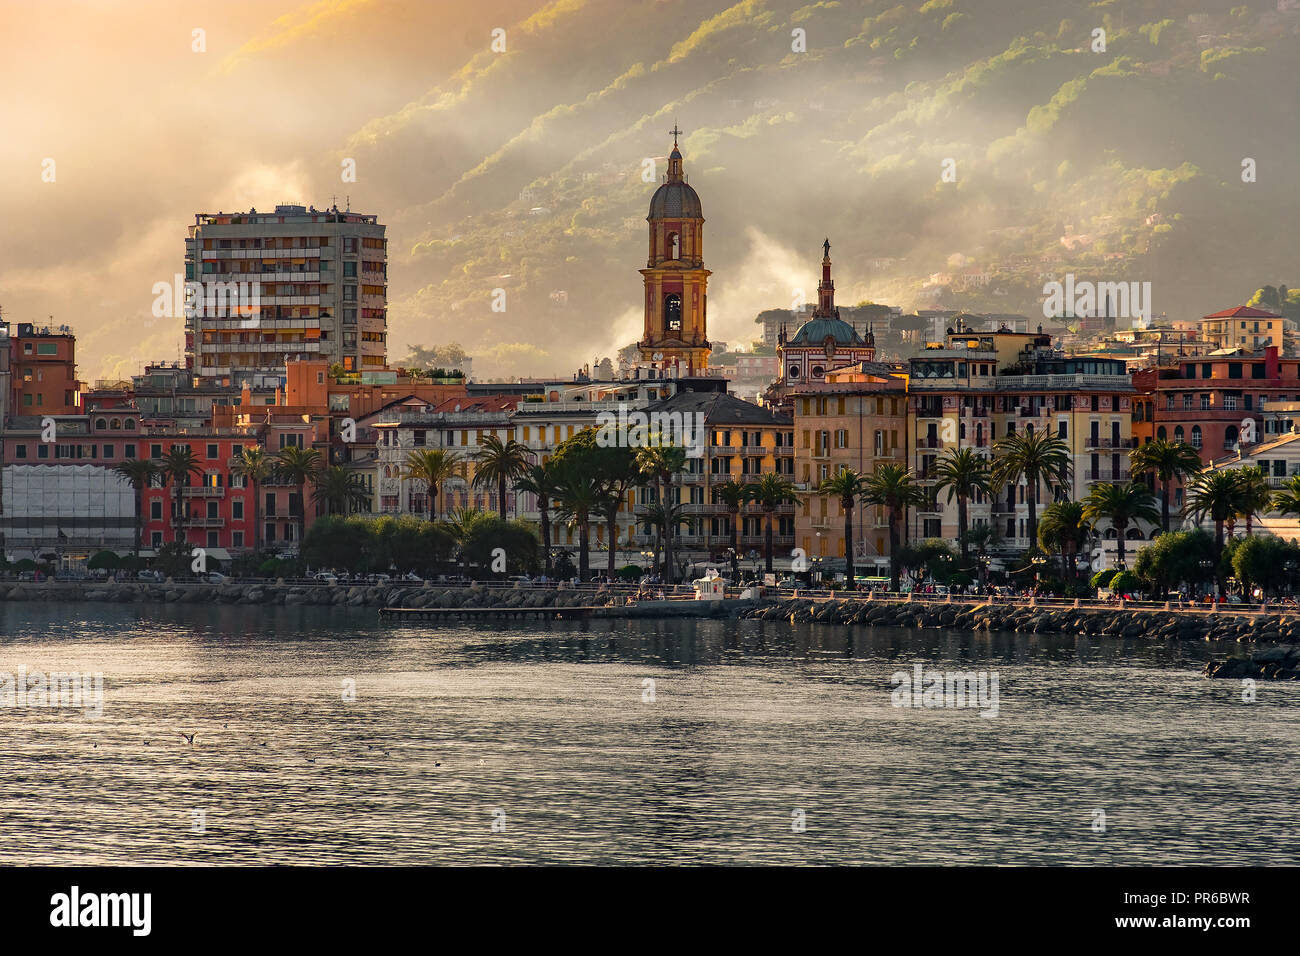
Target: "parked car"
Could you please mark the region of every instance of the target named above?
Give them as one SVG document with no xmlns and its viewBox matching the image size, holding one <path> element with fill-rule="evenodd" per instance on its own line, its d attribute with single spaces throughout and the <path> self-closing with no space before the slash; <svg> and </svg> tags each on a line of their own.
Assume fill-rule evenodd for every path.
<svg viewBox="0 0 1300 956">
<path fill-rule="evenodd" d="M 387 585 L 391 580 L 390 574 L 382 573 L 376 573 L 369 576 L 370 583 L 377 585 Z"/>
<path fill-rule="evenodd" d="M 144 569 L 137 572 L 137 579 L 143 581 L 149 581 L 159 583 L 166 581 L 165 575 L 160 571 L 149 569 Z"/>
<path fill-rule="evenodd" d="M 316 573 L 313 577 L 314 580 L 331 585 L 338 584 L 338 577 L 331 572 L 322 571 Z"/>
<path fill-rule="evenodd" d="M 216 571 L 212 572 L 208 572 L 204 577 L 209 583 L 220 584 L 229 580 L 228 576 Z"/>
</svg>

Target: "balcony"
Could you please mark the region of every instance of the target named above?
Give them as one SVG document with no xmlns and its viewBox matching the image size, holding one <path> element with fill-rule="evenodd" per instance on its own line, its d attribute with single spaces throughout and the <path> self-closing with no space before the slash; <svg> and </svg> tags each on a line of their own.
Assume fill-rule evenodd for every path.
<svg viewBox="0 0 1300 956">
<path fill-rule="evenodd" d="M 1096 482 L 1103 481 L 1107 482 L 1124 481 L 1130 481 L 1130 469 L 1121 469 L 1117 470 L 1107 469 L 1098 469 L 1096 470 L 1090 470 L 1084 475 L 1084 480 L 1088 482 Z"/>
<path fill-rule="evenodd" d="M 201 487 L 182 487 L 182 496 L 189 498 L 224 498 L 226 489 L 222 487 L 199 486 Z"/>
<path fill-rule="evenodd" d="M 917 448 L 932 449 L 943 449 L 945 445 L 944 441 L 939 438 L 926 436 L 928 437 L 918 439 L 917 444 Z"/>
<path fill-rule="evenodd" d="M 203 516 L 185 516 L 180 519 L 179 523 L 184 526 L 191 527 L 199 527 L 216 528 L 223 527 L 226 521 L 225 517 L 217 516 L 213 517 Z"/>
<path fill-rule="evenodd" d="M 1136 447 L 1136 439 L 1126 438 L 1114 439 L 1109 437 L 1089 436 L 1084 440 L 1084 447 L 1090 449 L 1094 448 L 1099 449 L 1128 449 Z"/>
</svg>

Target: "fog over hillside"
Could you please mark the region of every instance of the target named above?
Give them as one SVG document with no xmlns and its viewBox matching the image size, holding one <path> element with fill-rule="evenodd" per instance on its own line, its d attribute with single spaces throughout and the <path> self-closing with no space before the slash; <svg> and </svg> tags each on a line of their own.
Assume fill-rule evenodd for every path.
<svg viewBox="0 0 1300 956">
<path fill-rule="evenodd" d="M 1041 311 L 1043 272 L 1152 283 L 1155 312 L 1189 318 L 1242 302 L 1264 282 L 1296 284 L 1300 4 L 1201 0 L 930 0 L 924 3 L 751 0 L 487 0 L 474 4 L 327 0 L 312 5 L 232 3 L 212 25 L 203 57 L 190 53 L 188 36 L 160 36 L 143 6 L 116 22 L 102 12 L 102 62 L 69 62 L 49 35 L 11 34 L 12 65 L 48 77 L 4 109 L 11 135 L 0 148 L 8 226 L 0 240 L 0 300 L 10 321 L 54 317 L 77 327 L 84 378 L 128 373 L 145 360 L 176 357 L 180 323 L 150 317 L 150 285 L 180 270 L 185 227 L 195 212 L 299 201 L 376 213 L 389 227 L 389 355 L 456 340 L 475 356 L 475 375 L 566 373 L 639 335 L 647 205 L 671 142 L 670 129 L 680 123 L 686 172 L 703 201 L 711 338 L 738 345 L 755 337 L 754 315 L 813 296 L 823 236 L 832 238 L 839 301 L 1006 312 Z M 41 184 L 38 165 L 42 156 L 62 157 L 58 184 Z M 125 318 L 139 319 L 136 341 L 100 331 Z M 356 160 L 357 182 L 340 182 L 341 160 Z M 137 89 L 111 66 L 135 63 Z M 505 312 L 492 311 L 493 289 L 505 289 Z M 1254 160 L 1255 182 L 1242 182 L 1246 159 Z"/>
</svg>

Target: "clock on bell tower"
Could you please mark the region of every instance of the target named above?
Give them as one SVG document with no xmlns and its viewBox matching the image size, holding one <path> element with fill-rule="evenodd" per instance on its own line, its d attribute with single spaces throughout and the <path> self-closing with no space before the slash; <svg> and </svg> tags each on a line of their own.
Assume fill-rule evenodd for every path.
<svg viewBox="0 0 1300 956">
<path fill-rule="evenodd" d="M 696 375 L 705 373 L 711 348 L 707 338 L 707 280 L 710 272 L 702 266 L 703 218 L 699 196 L 686 181 L 677 137 L 682 132 L 675 127 L 673 148 L 669 156 L 667 175 L 651 199 L 649 214 L 649 256 L 646 268 L 640 270 L 644 282 L 645 312 L 643 337 L 638 344 L 642 362 L 676 374 Z"/>
</svg>

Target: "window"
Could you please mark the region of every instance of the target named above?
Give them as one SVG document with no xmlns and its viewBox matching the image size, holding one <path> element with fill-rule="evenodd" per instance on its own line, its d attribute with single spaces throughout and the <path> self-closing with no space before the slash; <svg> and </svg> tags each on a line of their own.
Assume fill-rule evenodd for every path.
<svg viewBox="0 0 1300 956">
<path fill-rule="evenodd" d="M 159 500 L 154 500 L 150 502 L 150 516 L 151 520 L 162 520 L 162 502 Z"/>
<path fill-rule="evenodd" d="M 1191 446 L 1199 450 L 1202 446 L 1202 432 L 1199 425 L 1193 425 L 1191 432 Z"/>
</svg>

